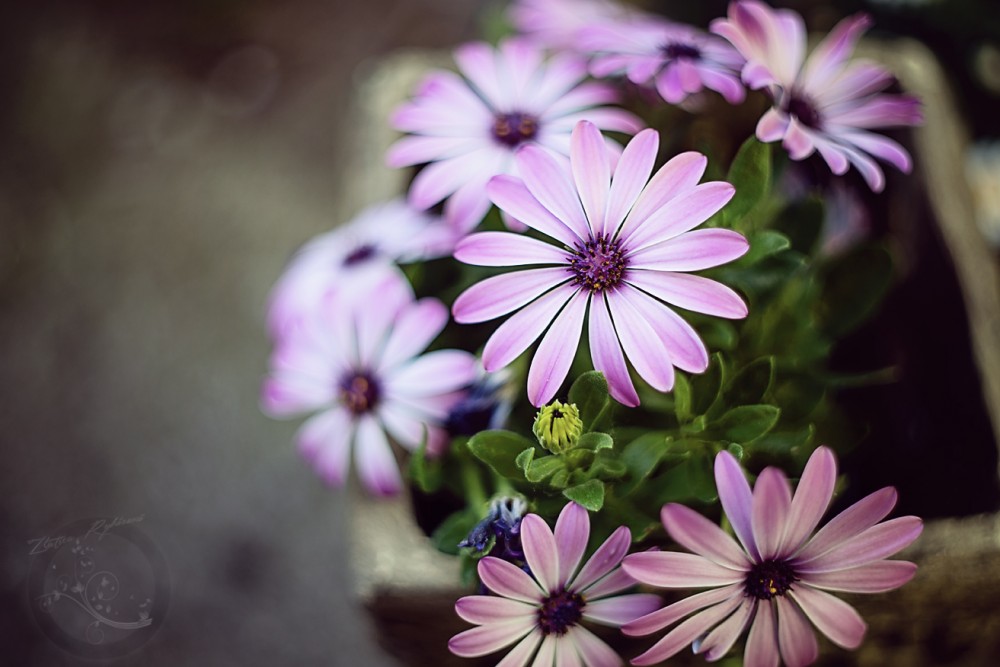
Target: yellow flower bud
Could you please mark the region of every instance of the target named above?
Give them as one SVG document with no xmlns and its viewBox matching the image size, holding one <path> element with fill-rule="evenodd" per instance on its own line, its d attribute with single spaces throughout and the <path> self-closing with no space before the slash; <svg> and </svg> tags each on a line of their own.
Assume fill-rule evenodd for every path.
<svg viewBox="0 0 1000 667">
<path fill-rule="evenodd" d="M 583 423 L 580 418 L 578 409 L 575 404 L 564 404 L 557 400 L 538 410 L 533 427 L 533 432 L 543 448 L 555 454 L 560 454 L 574 448 L 582 433 Z"/>
</svg>

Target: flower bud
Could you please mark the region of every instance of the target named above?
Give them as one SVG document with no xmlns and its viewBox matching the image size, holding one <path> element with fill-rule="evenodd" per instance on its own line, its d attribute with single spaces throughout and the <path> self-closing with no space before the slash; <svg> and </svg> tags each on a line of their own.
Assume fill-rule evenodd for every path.
<svg viewBox="0 0 1000 667">
<path fill-rule="evenodd" d="M 538 410 L 533 427 L 533 432 L 543 448 L 555 454 L 560 454 L 574 448 L 582 433 L 583 425 L 577 406 L 573 404 L 564 404 L 557 400 Z"/>
</svg>

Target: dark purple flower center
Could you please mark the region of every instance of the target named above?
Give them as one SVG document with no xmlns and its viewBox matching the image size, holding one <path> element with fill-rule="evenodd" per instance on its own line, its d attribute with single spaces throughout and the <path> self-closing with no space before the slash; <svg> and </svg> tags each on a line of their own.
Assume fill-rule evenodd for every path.
<svg viewBox="0 0 1000 667">
<path fill-rule="evenodd" d="M 582 245 L 577 242 L 576 249 L 569 257 L 570 272 L 574 275 L 574 283 L 596 292 L 615 288 L 621 283 L 627 263 L 625 252 L 619 240 L 600 234 Z"/>
<path fill-rule="evenodd" d="M 380 398 L 380 389 L 378 384 L 372 376 L 365 372 L 356 372 L 346 376 L 339 385 L 339 396 L 342 403 L 355 415 L 359 415 L 371 411 Z"/>
<path fill-rule="evenodd" d="M 375 246 L 371 244 L 364 244 L 359 246 L 349 253 L 343 260 L 343 266 L 350 266 L 361 263 L 373 257 L 377 254 L 377 250 Z"/>
<path fill-rule="evenodd" d="M 583 597 L 569 591 L 563 591 L 551 595 L 543 601 L 538 613 L 538 625 L 544 635 L 554 634 L 559 635 L 565 634 L 569 628 L 577 624 L 582 616 L 582 610 L 585 604 Z"/>
<path fill-rule="evenodd" d="M 701 51 L 695 46 L 683 43 L 669 43 L 661 48 L 663 55 L 670 60 L 685 58 L 695 60 L 700 59 L 701 55 Z"/>
<path fill-rule="evenodd" d="M 801 123 L 810 128 L 815 129 L 820 129 L 822 124 L 822 118 L 812 101 L 805 96 L 793 93 L 788 100 L 786 106 L 786 110 L 790 115 L 794 115 Z"/>
<path fill-rule="evenodd" d="M 529 114 L 518 112 L 503 114 L 498 114 L 495 118 L 491 132 L 494 140 L 503 145 L 513 148 L 526 141 L 532 140 L 537 135 L 539 128 L 538 119 Z"/>
<path fill-rule="evenodd" d="M 753 566 L 746 576 L 745 583 L 745 592 L 749 596 L 764 600 L 768 600 L 776 596 L 784 595 L 790 588 L 793 582 L 798 580 L 794 571 L 787 562 L 778 560 L 767 560 Z"/>
</svg>

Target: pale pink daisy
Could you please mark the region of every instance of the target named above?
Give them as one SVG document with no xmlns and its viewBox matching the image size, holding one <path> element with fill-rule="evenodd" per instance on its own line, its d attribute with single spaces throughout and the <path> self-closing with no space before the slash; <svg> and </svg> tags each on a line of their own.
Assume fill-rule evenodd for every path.
<svg viewBox="0 0 1000 667">
<path fill-rule="evenodd" d="M 774 100 L 774 106 L 758 122 L 756 135 L 763 142 L 781 141 L 793 160 L 802 160 L 817 151 L 836 175 L 844 174 L 852 164 L 862 175 L 872 190 L 878 192 L 884 188 L 884 174 L 872 156 L 888 162 L 906 173 L 911 169 L 911 157 L 897 142 L 869 130 L 877 128 L 920 124 L 922 116 L 919 100 L 911 96 L 885 94 L 881 92 L 895 81 L 893 75 L 878 65 L 863 60 L 848 62 L 859 36 L 872 24 L 867 15 L 859 14 L 844 20 L 805 58 L 806 37 L 803 18 L 792 10 L 775 10 L 756 0 L 740 0 L 729 5 L 728 18 L 714 21 L 710 29 L 728 40 L 748 59 L 741 76 L 752 89 L 766 88 Z"/>
<path fill-rule="evenodd" d="M 810 623 L 837 645 L 851 650 L 860 646 L 867 626 L 853 607 L 827 592 L 874 593 L 896 589 L 914 577 L 915 563 L 885 559 L 911 544 L 922 532 L 922 520 L 911 515 L 879 523 L 894 507 L 897 494 L 891 486 L 872 494 L 846 509 L 813 535 L 832 498 L 837 476 L 836 462 L 830 449 L 821 446 L 810 456 L 793 498 L 788 480 L 780 469 L 769 467 L 760 474 L 752 491 L 737 461 L 725 450 L 716 456 L 715 476 L 722 505 L 739 543 L 705 517 L 681 505 L 669 504 L 662 508 L 662 521 L 670 537 L 694 553 L 650 552 L 634 554 L 625 559 L 623 569 L 643 583 L 664 588 L 709 588 L 622 627 L 627 635 L 645 635 L 661 630 L 691 614 L 647 651 L 632 661 L 635 665 L 650 665 L 667 659 L 689 644 L 711 662 L 726 654 L 746 628 L 750 628 L 744 656 L 745 667 L 776 667 L 781 660 L 790 667 L 809 665 L 818 657 L 817 640 Z"/>
<path fill-rule="evenodd" d="M 400 274 L 396 262 L 405 263 L 442 256 L 451 253 L 456 238 L 452 230 L 438 217 L 412 208 L 401 198 L 368 206 L 348 223 L 311 240 L 297 252 L 272 291 L 268 309 L 268 324 L 272 335 L 277 337 L 289 324 L 319 308 L 324 298 L 334 292 L 338 298 L 350 298 L 381 279 L 387 273 Z"/>
<path fill-rule="evenodd" d="M 478 562 L 480 580 L 496 595 L 476 595 L 460 598 L 455 605 L 456 613 L 465 620 L 478 626 L 450 638 L 449 649 L 456 655 L 471 658 L 490 654 L 516 644 L 497 666 L 505 667 L 576 665 L 591 667 L 615 667 L 623 661 L 610 647 L 581 625 L 581 620 L 616 627 L 657 609 L 661 603 L 656 594 L 620 594 L 636 583 L 618 567 L 632 542 L 628 527 L 619 527 L 596 551 L 584 565 L 580 567 L 590 532 L 589 515 L 582 506 L 571 502 L 565 506 L 557 520 L 554 533 L 539 515 L 528 514 L 520 522 L 521 543 L 531 575 L 508 562 L 488 555 Z"/>
<path fill-rule="evenodd" d="M 735 104 L 743 101 L 746 93 L 739 77 L 745 59 L 726 41 L 690 26 L 675 23 L 650 15 L 628 21 L 609 21 L 587 27 L 579 32 L 579 47 L 593 56 L 590 69 L 596 78 L 623 74 L 637 85 L 653 85 L 665 101 L 675 105 L 706 88 L 719 92 L 728 102 Z"/>
<path fill-rule="evenodd" d="M 658 391 L 670 391 L 674 382 L 674 366 L 696 374 L 708 368 L 708 352 L 695 330 L 667 304 L 720 317 L 743 318 L 747 307 L 733 290 L 713 280 L 687 273 L 721 265 L 743 255 L 749 246 L 744 236 L 728 229 L 694 229 L 722 208 L 734 194 L 733 186 L 722 181 L 698 184 L 708 160 L 694 151 L 675 156 L 650 179 L 658 149 L 659 134 L 652 130 L 642 131 L 628 143 L 612 176 L 611 156 L 597 127 L 583 120 L 574 130 L 568 167 L 539 148 L 528 146 L 517 152 L 517 164 L 523 179 L 500 175 L 489 182 L 489 195 L 500 208 L 555 241 L 556 245 L 506 231 L 471 234 L 456 245 L 455 257 L 463 262 L 484 266 L 548 265 L 489 277 L 466 290 L 455 301 L 452 314 L 459 323 L 487 321 L 518 310 L 492 334 L 483 351 L 483 364 L 488 372 L 505 367 L 545 333 L 531 364 L 527 384 L 528 397 L 535 407 L 547 403 L 559 389 L 574 359 L 588 309 L 591 356 L 595 368 L 606 375 L 613 398 L 629 406 L 640 403 L 624 359 L 628 358 L 639 375 Z"/>
<path fill-rule="evenodd" d="M 434 298 L 415 301 L 407 281 L 389 274 L 363 294 L 353 307 L 345 307 L 343 302 L 328 298 L 313 317 L 300 320 L 282 336 L 271 359 L 271 373 L 262 387 L 262 407 L 270 416 L 286 417 L 315 412 L 296 434 L 299 449 L 326 482 L 339 486 L 344 482 L 352 449 L 355 466 L 363 485 L 374 494 L 391 495 L 401 490 L 401 477 L 387 434 L 400 445 L 413 451 L 427 435 L 429 452 L 440 453 L 448 438 L 441 425 L 451 408 L 464 397 L 461 390 L 476 378 L 477 361 L 471 353 L 455 350 L 441 350 L 419 355 L 444 327 L 449 317 L 446 307 Z"/>
<path fill-rule="evenodd" d="M 529 37 L 543 46 L 554 49 L 569 51 L 576 51 L 580 48 L 579 33 L 583 28 L 608 21 L 623 19 L 632 15 L 635 10 L 610 0 L 517 0 L 508 7 L 508 18 L 520 33 Z"/>
<path fill-rule="evenodd" d="M 626 111 L 606 105 L 618 101 L 615 89 L 603 83 L 586 82 L 586 63 L 574 56 L 559 53 L 546 61 L 542 48 L 523 39 L 507 39 L 496 48 L 484 43 L 470 43 L 458 49 L 455 55 L 460 74 L 438 70 L 427 77 L 412 100 L 393 113 L 392 124 L 397 129 L 410 134 L 391 146 L 387 159 L 389 166 L 400 167 L 429 163 L 416 176 L 409 191 L 410 203 L 424 210 L 445 199 L 444 216 L 461 234 L 469 231 L 480 222 L 491 206 L 484 189 L 491 176 L 515 173 L 514 150 L 523 145 L 539 145 L 563 155 L 568 154 L 570 135 L 575 122 L 586 117 L 602 129 L 633 133 L 641 127 L 640 120 Z"/>
</svg>

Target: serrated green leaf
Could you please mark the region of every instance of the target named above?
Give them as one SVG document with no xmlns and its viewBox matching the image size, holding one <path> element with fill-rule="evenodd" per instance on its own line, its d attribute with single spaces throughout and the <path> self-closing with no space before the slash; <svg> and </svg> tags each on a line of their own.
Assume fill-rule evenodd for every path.
<svg viewBox="0 0 1000 667">
<path fill-rule="evenodd" d="M 762 404 L 739 406 L 728 411 L 717 422 L 712 425 L 712 431 L 721 433 L 725 439 L 740 443 L 748 443 L 770 431 L 777 422 L 780 415 L 780 409 L 771 405 Z"/>
<path fill-rule="evenodd" d="M 723 210 L 724 219 L 727 225 L 739 231 L 746 228 L 744 218 L 769 193 L 771 174 L 771 146 L 761 142 L 751 135 L 744 143 L 739 150 L 730 168 L 727 179 L 736 189 L 735 195 Z"/>
<path fill-rule="evenodd" d="M 602 449 L 614 447 L 614 441 L 611 436 L 605 433 L 595 432 L 590 432 L 582 435 L 576 445 L 576 449 L 583 449 L 591 451 L 597 451 Z"/>
<path fill-rule="evenodd" d="M 517 457 L 527 448 L 534 448 L 534 443 L 519 434 L 510 431 L 498 430 L 479 432 L 469 440 L 468 447 L 473 454 L 492 468 L 499 474 L 510 479 L 518 479 L 522 478 L 522 472 L 516 463 Z"/>
<path fill-rule="evenodd" d="M 559 470 L 565 470 L 565 464 L 559 456 L 551 455 L 534 459 L 527 467 L 524 472 L 524 475 L 528 481 L 535 483 L 543 481 L 554 474 Z"/>
<path fill-rule="evenodd" d="M 584 433 L 593 430 L 599 425 L 598 420 L 603 418 L 609 406 L 610 398 L 607 382 L 602 373 L 595 371 L 589 371 L 580 375 L 572 384 L 568 394 L 569 402 L 577 405 L 583 424 Z"/>
<path fill-rule="evenodd" d="M 593 479 L 578 485 L 568 488 L 563 491 L 563 495 L 570 500 L 574 501 L 591 511 L 595 512 L 600 511 L 604 504 L 605 492 L 604 482 Z"/>
<path fill-rule="evenodd" d="M 515 465 L 522 471 L 526 470 L 534 458 L 536 452 L 536 448 L 532 447 L 524 450 L 515 458 Z"/>
</svg>

